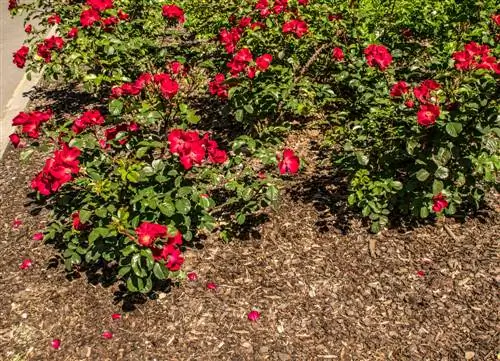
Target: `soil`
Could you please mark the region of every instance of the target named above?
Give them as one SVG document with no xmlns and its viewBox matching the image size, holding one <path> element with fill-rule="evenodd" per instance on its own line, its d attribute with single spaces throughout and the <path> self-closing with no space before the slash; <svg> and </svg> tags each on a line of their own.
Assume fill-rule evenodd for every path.
<svg viewBox="0 0 500 361">
<path fill-rule="evenodd" d="M 334 207 L 336 190 L 327 179 L 310 177 L 307 171 L 303 177 L 296 178 L 277 210 L 269 210 L 267 220 L 228 244 L 209 236 L 201 248 L 186 250 L 185 270 L 197 272 L 198 281 L 185 281 L 149 298 L 123 299 L 119 285 L 104 286 L 84 276 L 70 280 L 56 259 L 57 253 L 51 246 L 32 239 L 33 234 L 44 228 L 44 214 L 33 215 L 26 196 L 29 192 L 29 182 L 43 164 L 43 156 L 36 156 L 27 162 L 19 162 L 20 151 L 9 149 L 0 165 L 0 359 L 5 361 L 44 360 L 321 360 L 500 360 L 499 294 L 500 276 L 499 252 L 500 218 L 497 195 L 492 195 L 491 209 L 461 223 L 450 223 L 387 230 L 378 235 L 371 235 L 362 224 Z M 248 321 L 247 314 L 254 309 L 261 311 L 261 318 L 255 322 Z M 33 266 L 23 271 L 18 267 L 25 258 L 33 259 Z M 51 349 L 52 339 L 61 339 L 61 350 Z M 216 282 L 216 291 L 206 289 L 207 282 Z M 103 331 L 112 331 L 113 339 L 102 338 Z M 24 222 L 15 230 L 13 222 L 17 218 Z M 112 320 L 113 313 L 121 313 L 122 319 Z"/>
</svg>

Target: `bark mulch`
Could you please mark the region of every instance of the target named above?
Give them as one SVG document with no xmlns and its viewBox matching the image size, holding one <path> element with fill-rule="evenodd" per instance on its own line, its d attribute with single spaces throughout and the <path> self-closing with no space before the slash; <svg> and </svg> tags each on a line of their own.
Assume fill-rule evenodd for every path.
<svg viewBox="0 0 500 361">
<path fill-rule="evenodd" d="M 154 299 L 120 300 L 120 289 L 115 285 L 106 287 L 90 282 L 85 276 L 69 281 L 62 267 L 54 265 L 55 250 L 32 239 L 32 235 L 43 227 L 44 215 L 30 216 L 25 205 L 29 181 L 44 160 L 38 156 L 27 164 L 19 164 L 19 151 L 10 150 L 0 164 L 0 280 L 0 359 L 8 361 L 37 360 L 387 360 L 496 360 L 500 351 L 498 293 L 500 266 L 498 262 L 500 231 L 500 216 L 498 210 L 487 216 L 449 225 L 456 240 L 441 226 L 426 226 L 407 231 L 391 230 L 376 236 L 371 235 L 362 227 L 351 226 L 347 233 L 338 232 L 335 227 L 325 228 L 315 203 L 299 199 L 297 191 L 286 196 L 279 210 L 270 212 L 268 221 L 259 226 L 252 236 L 226 244 L 214 239 L 205 240 L 203 248 L 186 251 L 186 271 L 195 270 L 200 278 L 194 282 L 186 281 L 167 292 L 160 292 Z M 246 314 L 253 309 L 261 310 L 262 316 L 257 322 L 247 321 Z M 35 264 L 29 269 L 20 271 L 19 265 L 24 258 L 32 258 Z M 53 338 L 61 339 L 61 350 L 53 350 L 50 345 Z M 101 332 L 111 330 L 115 336 L 109 340 L 101 338 Z M 24 222 L 17 231 L 11 226 L 16 217 Z M 219 286 L 215 292 L 205 289 L 209 280 Z M 122 319 L 113 321 L 110 315 L 122 312 Z"/>
</svg>

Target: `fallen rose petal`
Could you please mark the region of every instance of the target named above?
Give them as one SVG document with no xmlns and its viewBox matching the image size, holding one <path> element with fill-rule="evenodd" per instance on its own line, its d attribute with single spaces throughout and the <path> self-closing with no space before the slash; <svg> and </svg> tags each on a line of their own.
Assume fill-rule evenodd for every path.
<svg viewBox="0 0 500 361">
<path fill-rule="evenodd" d="M 257 321 L 260 317 L 261 313 L 255 310 L 252 310 L 252 311 L 248 313 L 247 317 L 249 321 Z"/>
<path fill-rule="evenodd" d="M 422 278 L 425 276 L 425 272 L 423 270 L 419 270 L 417 273 L 418 278 L 419 277 L 423 277 Z"/>
<path fill-rule="evenodd" d="M 28 268 L 32 266 L 33 263 L 31 259 L 24 259 L 20 266 L 18 267 L 23 270 Z"/>
<path fill-rule="evenodd" d="M 33 240 L 39 241 L 43 240 L 44 236 L 43 233 L 39 232 L 40 233 L 35 233 L 33 236 Z"/>
<path fill-rule="evenodd" d="M 105 331 L 100 335 L 105 339 L 112 339 L 113 337 L 113 333 L 110 331 Z"/>
<path fill-rule="evenodd" d="M 207 289 L 212 290 L 216 290 L 218 286 L 213 282 L 208 282 L 206 285 Z"/>
<path fill-rule="evenodd" d="M 13 229 L 17 229 L 21 226 L 23 222 L 19 219 L 18 218 L 14 219 L 14 220 L 12 224 Z"/>
<path fill-rule="evenodd" d="M 113 320 L 116 320 L 121 319 L 122 315 L 118 313 L 113 313 L 115 314 L 111 314 L 113 315 L 111 316 Z"/>
<path fill-rule="evenodd" d="M 61 341 L 60 339 L 53 339 L 51 342 L 51 344 L 52 348 L 56 350 L 60 349 Z"/>
<path fill-rule="evenodd" d="M 189 272 L 187 275 L 188 280 L 191 281 L 196 281 L 198 278 L 197 274 L 194 272 Z M 207 286 L 208 288 L 208 285 Z"/>
</svg>

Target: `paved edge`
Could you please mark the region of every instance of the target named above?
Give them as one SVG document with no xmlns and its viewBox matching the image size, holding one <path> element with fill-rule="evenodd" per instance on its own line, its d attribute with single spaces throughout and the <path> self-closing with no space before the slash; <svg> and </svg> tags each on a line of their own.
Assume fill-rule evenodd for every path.
<svg viewBox="0 0 500 361">
<path fill-rule="evenodd" d="M 3 113 L 2 119 L 0 119 L 0 159 L 2 159 L 6 149 L 10 142 L 9 135 L 15 131 L 15 127 L 12 124 L 12 119 L 20 112 L 24 111 L 30 100 L 29 98 L 23 95 L 37 85 L 42 77 L 43 71 L 37 74 L 32 74 L 32 79 L 28 81 L 26 73 L 18 84 L 11 97 L 7 103 Z"/>
<path fill-rule="evenodd" d="M 20 112 L 25 110 L 30 100 L 29 98 L 23 95 L 33 89 L 40 81 L 44 72 L 45 68 L 44 66 L 39 73 L 31 73 L 31 80 L 28 80 L 26 73 L 18 84 L 6 105 L 4 110 L 0 109 L 2 111 L 0 121 L 0 160 L 2 159 L 10 142 L 9 135 L 15 131 L 15 127 L 12 126 L 12 119 Z M 47 38 L 55 34 L 57 27 L 56 25 L 47 32 Z"/>
</svg>

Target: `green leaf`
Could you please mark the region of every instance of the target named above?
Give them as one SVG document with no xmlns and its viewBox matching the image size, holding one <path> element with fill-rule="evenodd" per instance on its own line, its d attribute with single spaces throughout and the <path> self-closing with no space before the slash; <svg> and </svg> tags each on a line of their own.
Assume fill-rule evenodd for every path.
<svg viewBox="0 0 500 361">
<path fill-rule="evenodd" d="M 188 214 L 191 208 L 191 204 L 189 200 L 184 198 L 179 198 L 181 199 L 177 199 L 175 203 L 175 207 L 179 213 L 184 214 Z"/>
<path fill-rule="evenodd" d="M 449 174 L 449 172 L 448 168 L 441 166 L 439 166 L 435 172 L 434 174 L 435 176 L 436 177 L 440 179 L 444 179 L 448 178 Z"/>
<path fill-rule="evenodd" d="M 252 106 L 253 105 L 247 104 L 243 106 L 245 107 L 244 108 L 247 113 L 252 114 L 253 114 L 254 110 Z"/>
<path fill-rule="evenodd" d="M 83 223 L 87 223 L 90 219 L 92 214 L 93 213 L 88 210 L 84 209 L 82 209 L 79 211 L 80 221 Z"/>
<path fill-rule="evenodd" d="M 118 275 L 121 279 L 122 278 L 127 274 L 130 272 L 131 268 L 130 266 L 122 266 L 124 267 L 120 267 L 118 271 Z"/>
<path fill-rule="evenodd" d="M 443 190 L 444 186 L 442 181 L 438 180 L 434 180 L 432 188 L 433 194 L 433 195 L 437 195 L 438 194 Z"/>
<path fill-rule="evenodd" d="M 153 267 L 153 273 L 158 280 L 164 280 L 168 278 L 169 273 L 165 266 L 162 264 L 158 262 L 156 262 Z"/>
<path fill-rule="evenodd" d="M 161 213 L 168 217 L 172 217 L 175 213 L 175 207 L 173 203 L 169 201 L 164 201 L 164 202 L 158 205 L 158 207 Z"/>
<path fill-rule="evenodd" d="M 427 218 L 429 214 L 429 211 L 427 207 L 426 206 L 422 206 L 420 209 L 420 217 L 423 218 Z"/>
<path fill-rule="evenodd" d="M 462 130 L 462 128 L 463 128 L 461 123 L 453 122 L 449 122 L 451 123 L 447 123 L 445 128 L 447 133 L 452 137 L 457 137 L 458 135 Z"/>
<path fill-rule="evenodd" d="M 122 111 L 123 107 L 123 103 L 122 101 L 118 99 L 115 99 L 111 101 L 109 105 L 109 111 L 111 115 L 116 116 L 120 115 Z"/>
<path fill-rule="evenodd" d="M 424 182 L 429 177 L 430 173 L 426 170 L 422 168 L 416 173 L 416 177 L 419 181 Z"/>
<path fill-rule="evenodd" d="M 356 152 L 356 157 L 359 164 L 365 166 L 369 163 L 369 158 L 364 153 L 360 152 Z"/>
<path fill-rule="evenodd" d="M 140 254 L 136 254 L 132 256 L 131 263 L 132 269 L 137 277 L 144 277 L 147 275 L 146 271 L 142 268 L 141 263 L 141 256 Z"/>
<path fill-rule="evenodd" d="M 246 218 L 245 214 L 241 213 L 239 213 L 236 218 L 237 223 L 241 225 L 245 223 Z"/>
<path fill-rule="evenodd" d="M 266 196 L 270 201 L 275 202 L 278 200 L 279 195 L 279 191 L 277 187 L 273 185 L 271 185 L 267 188 L 266 192 Z"/>
<path fill-rule="evenodd" d="M 133 183 L 138 183 L 140 178 L 140 173 L 136 171 L 132 171 L 128 173 L 127 174 L 127 180 Z"/>
<path fill-rule="evenodd" d="M 239 109 L 235 112 L 235 118 L 237 121 L 242 122 L 243 120 L 243 110 Z"/>
<path fill-rule="evenodd" d="M 136 157 L 138 158 L 142 158 L 146 154 L 149 149 L 149 147 L 140 147 L 136 152 Z"/>
</svg>

